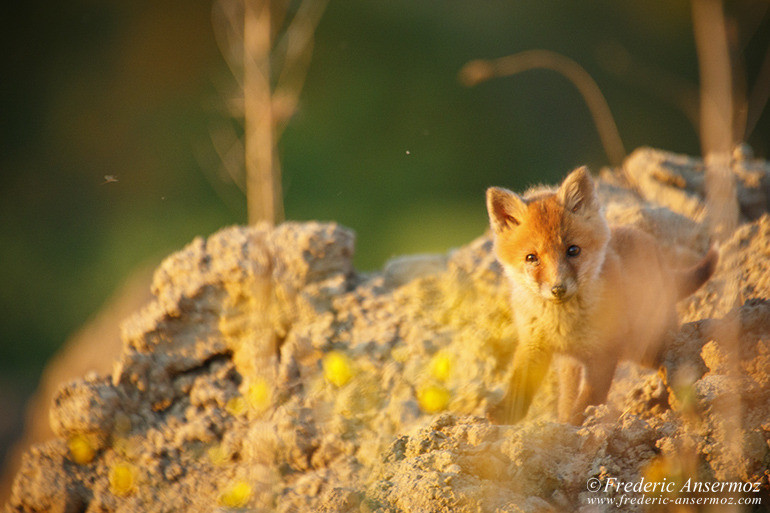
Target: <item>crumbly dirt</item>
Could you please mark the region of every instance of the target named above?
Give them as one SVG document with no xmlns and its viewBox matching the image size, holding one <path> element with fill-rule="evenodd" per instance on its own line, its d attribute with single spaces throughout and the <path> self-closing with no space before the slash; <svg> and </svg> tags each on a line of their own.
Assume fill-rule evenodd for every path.
<svg viewBox="0 0 770 513">
<path fill-rule="evenodd" d="M 363 274 L 353 269 L 354 233 L 337 225 L 312 222 L 224 229 L 168 257 L 154 274 L 152 301 L 122 324 L 123 347 L 110 375 L 94 375 L 63 385 L 49 414 L 55 437 L 28 450 L 17 475 L 6 511 L 105 512 L 226 511 L 428 512 L 697 511 L 659 505 L 663 498 L 759 498 L 765 503 L 738 511 L 763 511 L 770 503 L 770 222 L 767 212 L 769 165 L 739 154 L 731 165 L 740 186 L 741 225 L 720 247 L 721 259 L 713 280 L 679 307 L 685 324 L 672 337 L 661 374 L 626 363 L 619 369 L 607 404 L 590 408 L 583 426 L 563 425 L 555 421 L 551 382 L 539 393 L 528 417 L 516 426 L 493 425 L 486 418 L 487 411 L 499 401 L 516 343 L 506 285 L 486 235 L 446 255 L 411 256 L 390 262 L 381 273 Z M 644 149 L 631 155 L 624 170 L 604 170 L 600 191 L 611 221 L 633 223 L 660 239 L 677 262 L 692 260 L 710 245 L 703 217 L 703 164 L 697 159 Z M 660 500 L 657 506 L 599 504 L 598 499 L 640 498 L 637 489 L 627 493 L 617 484 L 676 483 L 675 489 L 645 495 Z M 687 482 L 748 484 L 758 489 L 743 494 L 682 491 Z"/>
</svg>

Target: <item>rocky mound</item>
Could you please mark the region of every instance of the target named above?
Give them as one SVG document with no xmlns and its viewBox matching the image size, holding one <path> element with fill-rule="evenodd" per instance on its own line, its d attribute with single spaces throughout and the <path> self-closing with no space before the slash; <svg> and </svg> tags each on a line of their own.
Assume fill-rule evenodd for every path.
<svg viewBox="0 0 770 513">
<path fill-rule="evenodd" d="M 626 511 L 644 511 L 640 498 L 663 500 L 759 500 L 768 506 L 770 447 L 770 218 L 767 213 L 769 166 L 744 157 L 733 162 L 734 175 L 754 177 L 740 196 L 744 223 L 721 248 L 722 257 L 715 278 L 680 307 L 686 320 L 666 355 L 667 388 L 656 374 L 628 364 L 618 371 L 608 404 L 592 408 L 581 427 L 555 423 L 549 386 L 540 393 L 527 420 L 514 426 L 490 425 L 485 412 L 499 401 L 516 341 L 506 287 L 486 236 L 446 255 L 395 259 L 380 273 L 362 274 L 353 269 L 354 235 L 335 224 L 309 223 L 227 228 L 170 256 L 154 274 L 153 301 L 123 324 L 123 349 L 110 376 L 92 376 L 63 386 L 50 413 L 55 438 L 28 451 L 15 481 L 8 511 L 211 511 L 218 508 L 286 512 L 302 511 L 463 512 L 617 511 L 621 500 Z M 702 201 L 702 166 L 697 160 L 641 149 L 626 162 L 635 172 L 605 172 L 601 191 L 611 219 L 638 224 L 668 243 L 673 257 L 702 252 L 708 245 L 708 233 L 691 201 Z M 681 210 L 671 198 L 678 193 L 688 200 Z M 640 488 L 650 483 L 661 485 L 650 493 Z M 667 195 L 649 192 L 663 187 L 674 191 Z"/>
</svg>

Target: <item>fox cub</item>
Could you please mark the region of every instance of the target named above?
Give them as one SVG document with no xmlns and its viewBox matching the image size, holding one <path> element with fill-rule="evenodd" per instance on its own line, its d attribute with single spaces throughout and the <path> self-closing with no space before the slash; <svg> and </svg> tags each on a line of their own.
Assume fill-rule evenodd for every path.
<svg viewBox="0 0 770 513">
<path fill-rule="evenodd" d="M 662 260 L 660 248 L 651 235 L 629 226 L 609 226 L 598 200 L 592 179 L 586 166 L 572 171 L 557 189 L 534 189 L 522 197 L 508 190 L 494 187 L 487 189 L 486 197 L 496 256 L 512 285 L 512 303 L 519 340 L 513 363 L 512 375 L 503 400 L 491 415 L 494 421 L 512 424 L 525 416 L 535 393 L 541 384 L 554 354 L 563 355 L 559 378 L 558 418 L 561 422 L 582 423 L 585 406 L 605 403 L 618 360 L 628 359 L 653 367 L 660 364 L 663 341 L 667 333 L 678 325 L 675 307 L 677 301 L 693 293 L 711 277 L 719 255 L 713 247 L 697 265 L 687 269 L 672 269 Z"/>
</svg>

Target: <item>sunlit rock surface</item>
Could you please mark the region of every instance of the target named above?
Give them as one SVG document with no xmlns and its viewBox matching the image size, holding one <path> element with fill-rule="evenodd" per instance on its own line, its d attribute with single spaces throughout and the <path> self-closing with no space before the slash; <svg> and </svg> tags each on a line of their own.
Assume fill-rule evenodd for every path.
<svg viewBox="0 0 770 513">
<path fill-rule="evenodd" d="M 501 427 L 486 421 L 486 412 L 500 400 L 516 339 L 507 298 L 509 292 L 485 235 L 446 255 L 411 256 L 390 262 L 382 273 L 360 274 L 353 268 L 354 233 L 335 224 L 287 223 L 279 226 L 233 227 L 194 241 L 166 259 L 154 275 L 152 301 L 122 324 L 123 346 L 110 375 L 92 376 L 62 386 L 49 415 L 55 437 L 27 452 L 14 484 L 8 511 L 213 511 L 218 508 L 286 512 L 314 511 L 465 512 L 619 511 L 615 505 L 595 500 L 622 496 L 614 483 L 676 482 L 675 499 L 686 481 L 758 483 L 758 492 L 730 496 L 768 498 L 770 419 L 770 219 L 767 214 L 768 165 L 741 157 L 732 167 L 738 182 L 742 224 L 722 247 L 718 272 L 703 289 L 679 305 L 685 324 L 673 337 L 663 365 L 669 387 L 654 372 L 626 364 L 618 370 L 608 404 L 590 408 L 583 427 L 564 425 L 554 421 L 552 382 L 545 384 L 525 422 Z M 628 159 L 625 171 L 603 171 L 600 191 L 611 221 L 637 224 L 664 242 L 673 262 L 690 262 L 710 246 L 703 220 L 703 165 L 697 159 L 640 149 Z M 630 504 L 623 511 L 643 511 L 644 507 Z"/>
</svg>

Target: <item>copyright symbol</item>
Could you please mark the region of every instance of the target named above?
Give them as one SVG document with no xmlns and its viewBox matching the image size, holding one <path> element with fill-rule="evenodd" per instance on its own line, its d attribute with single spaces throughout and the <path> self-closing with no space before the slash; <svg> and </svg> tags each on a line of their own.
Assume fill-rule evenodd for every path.
<svg viewBox="0 0 770 513">
<path fill-rule="evenodd" d="M 587 480 L 587 490 L 591 492 L 597 492 L 601 490 L 602 484 L 600 480 L 600 479 L 594 477 Z"/>
</svg>

